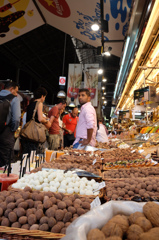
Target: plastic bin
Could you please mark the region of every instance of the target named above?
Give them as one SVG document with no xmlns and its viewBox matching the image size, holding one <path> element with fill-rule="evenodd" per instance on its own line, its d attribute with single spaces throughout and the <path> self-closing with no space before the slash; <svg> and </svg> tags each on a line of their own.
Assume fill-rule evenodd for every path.
<svg viewBox="0 0 159 240">
<path fill-rule="evenodd" d="M 9 174 L 9 178 L 6 173 L 2 173 L 1 175 L 0 173 L 0 191 L 7 190 L 10 185 L 16 182 L 17 182 L 17 181 L 19 178 L 20 177 L 16 174 L 11 174 L 13 173 Z"/>
</svg>

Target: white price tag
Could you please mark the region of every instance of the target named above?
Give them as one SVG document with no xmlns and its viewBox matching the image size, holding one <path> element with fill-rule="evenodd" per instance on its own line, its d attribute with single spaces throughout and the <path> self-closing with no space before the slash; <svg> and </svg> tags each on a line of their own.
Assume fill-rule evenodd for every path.
<svg viewBox="0 0 159 240">
<path fill-rule="evenodd" d="M 147 159 L 151 157 L 151 154 L 147 154 L 145 158 Z"/>
<path fill-rule="evenodd" d="M 93 166 L 97 161 L 96 158 L 93 162 Z"/>
<path fill-rule="evenodd" d="M 153 165 L 157 165 L 159 163 L 151 159 L 151 163 L 153 163 Z"/>
<path fill-rule="evenodd" d="M 143 150 L 139 150 L 138 152 L 141 154 L 141 153 L 145 151 Z"/>
<path fill-rule="evenodd" d="M 93 191 L 94 192 L 98 191 L 106 186 L 105 182 L 104 181 L 100 183 L 99 182 L 98 188 Z"/>
<path fill-rule="evenodd" d="M 137 150 L 132 150 L 131 153 L 133 153 Z"/>
<path fill-rule="evenodd" d="M 92 203 L 89 205 L 91 205 L 91 209 L 92 209 L 96 207 L 101 205 L 101 201 L 100 201 L 99 197 L 96 197 Z"/>
</svg>

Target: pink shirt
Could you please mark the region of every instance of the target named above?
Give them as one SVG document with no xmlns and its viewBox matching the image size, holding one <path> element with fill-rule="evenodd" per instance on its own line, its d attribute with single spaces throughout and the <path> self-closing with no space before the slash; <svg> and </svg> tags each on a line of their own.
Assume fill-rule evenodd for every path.
<svg viewBox="0 0 159 240">
<path fill-rule="evenodd" d="M 93 106 L 92 106 L 91 102 L 88 102 L 83 105 L 82 104 L 81 111 L 79 117 L 79 119 L 76 130 L 76 138 L 73 144 L 77 143 L 80 139 L 81 138 L 83 139 L 87 139 L 87 129 L 93 129 L 93 132 L 91 140 L 89 144 L 93 146 L 95 146 L 96 140 L 97 123 L 96 112 Z"/>
</svg>

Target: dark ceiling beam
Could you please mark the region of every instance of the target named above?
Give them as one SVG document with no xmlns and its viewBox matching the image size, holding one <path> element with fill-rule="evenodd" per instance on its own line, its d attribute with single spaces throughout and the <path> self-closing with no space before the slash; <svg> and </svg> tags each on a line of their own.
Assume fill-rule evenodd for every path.
<svg viewBox="0 0 159 240">
<path fill-rule="evenodd" d="M 22 37 L 21 40 L 26 47 L 35 55 L 42 64 L 44 66 L 45 66 L 46 69 L 52 74 L 54 74 L 51 70 L 43 61 L 35 51 L 27 44 L 25 40 L 24 41 Z"/>
</svg>

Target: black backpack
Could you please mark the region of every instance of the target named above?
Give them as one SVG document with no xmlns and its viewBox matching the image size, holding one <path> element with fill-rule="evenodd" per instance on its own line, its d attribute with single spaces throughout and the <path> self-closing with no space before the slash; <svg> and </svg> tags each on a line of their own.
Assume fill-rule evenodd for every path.
<svg viewBox="0 0 159 240">
<path fill-rule="evenodd" d="M 0 132 L 1 134 L 4 129 L 6 125 L 6 122 L 9 111 L 10 105 L 11 100 L 15 97 L 13 94 L 10 94 L 6 96 L 0 96 Z"/>
</svg>

